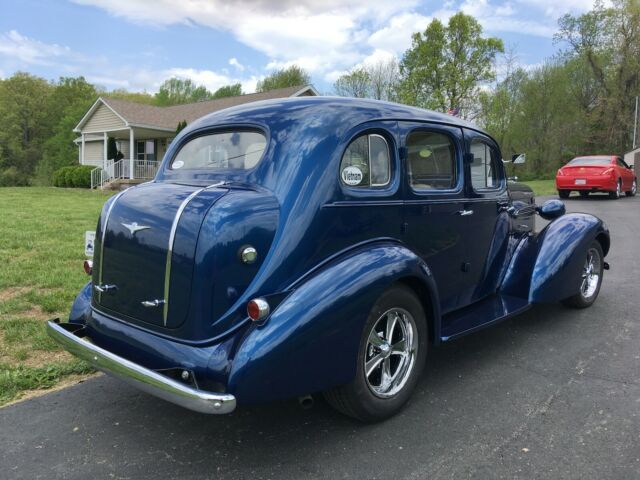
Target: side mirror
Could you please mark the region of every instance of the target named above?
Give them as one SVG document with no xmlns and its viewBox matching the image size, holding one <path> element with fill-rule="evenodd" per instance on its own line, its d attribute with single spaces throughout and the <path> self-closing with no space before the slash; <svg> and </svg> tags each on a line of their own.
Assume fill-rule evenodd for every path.
<svg viewBox="0 0 640 480">
<path fill-rule="evenodd" d="M 548 220 L 552 220 L 557 218 L 565 214 L 566 210 L 564 203 L 556 199 L 546 201 L 541 207 L 537 207 L 537 212 L 543 219 Z"/>
<path fill-rule="evenodd" d="M 631 170 L 634 170 L 634 165 L 632 164 L 631 166 L 630 164 L 628 168 Z"/>
<path fill-rule="evenodd" d="M 524 153 L 520 153 L 522 154 L 516 154 L 512 156 L 511 163 L 516 164 L 524 164 L 526 160 L 526 154 Z"/>
</svg>

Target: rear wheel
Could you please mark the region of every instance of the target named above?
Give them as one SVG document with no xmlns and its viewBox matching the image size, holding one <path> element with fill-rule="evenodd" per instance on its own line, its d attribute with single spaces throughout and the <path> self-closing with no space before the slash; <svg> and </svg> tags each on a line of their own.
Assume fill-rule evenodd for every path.
<svg viewBox="0 0 640 480">
<path fill-rule="evenodd" d="M 584 265 L 581 274 L 580 290 L 577 294 L 564 300 L 563 303 L 568 306 L 576 308 L 586 308 L 592 305 L 595 301 L 599 293 L 602 282 L 604 267 L 604 255 L 599 241 L 593 241 L 587 251 Z"/>
<path fill-rule="evenodd" d="M 571 191 L 569 190 L 558 190 L 558 194 L 560 198 L 565 199 L 569 198 Z"/>
<path fill-rule="evenodd" d="M 394 286 L 385 292 L 378 300 L 371 311 L 362 333 L 357 361 L 357 375 L 351 383 L 324 392 L 324 396 L 331 405 L 342 413 L 365 422 L 373 422 L 383 420 L 397 413 L 409 399 L 424 367 L 427 353 L 427 333 L 426 320 L 422 305 L 411 289 L 401 286 Z"/>
<path fill-rule="evenodd" d="M 621 180 L 618 180 L 615 191 L 609 193 L 609 197 L 612 199 L 618 199 L 621 197 L 622 191 L 622 184 Z"/>
<path fill-rule="evenodd" d="M 628 191 L 626 193 L 627 196 L 632 197 L 636 195 L 637 191 L 637 180 L 635 177 L 632 183 L 631 189 Z"/>
</svg>

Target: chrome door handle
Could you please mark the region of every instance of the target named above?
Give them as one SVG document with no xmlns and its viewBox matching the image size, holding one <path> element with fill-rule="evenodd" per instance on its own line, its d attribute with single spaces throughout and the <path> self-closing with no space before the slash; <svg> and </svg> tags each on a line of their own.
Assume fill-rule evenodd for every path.
<svg viewBox="0 0 640 480">
<path fill-rule="evenodd" d="M 101 293 L 105 293 L 117 289 L 116 285 L 94 285 L 94 288 L 97 292 Z"/>
<path fill-rule="evenodd" d="M 473 215 L 474 211 L 472 210 L 461 210 L 455 213 L 459 214 L 458 215 L 462 216 L 466 216 Z"/>
<path fill-rule="evenodd" d="M 164 300 L 157 299 L 153 299 L 155 300 L 147 301 L 142 301 L 141 303 L 144 307 L 151 308 L 166 304 Z"/>
</svg>

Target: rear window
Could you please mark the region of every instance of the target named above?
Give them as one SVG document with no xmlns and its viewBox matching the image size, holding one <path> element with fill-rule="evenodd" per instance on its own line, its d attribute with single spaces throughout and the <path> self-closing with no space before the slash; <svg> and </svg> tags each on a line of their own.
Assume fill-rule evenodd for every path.
<svg viewBox="0 0 640 480">
<path fill-rule="evenodd" d="M 264 133 L 253 131 L 235 131 L 233 132 L 224 132 L 200 136 L 191 140 L 182 147 L 171 164 L 171 170 L 181 170 L 200 169 L 215 170 L 242 169 L 247 170 L 256 166 L 265 151 L 267 142 Z"/>
<path fill-rule="evenodd" d="M 578 157 L 570 161 L 568 165 L 575 166 L 586 165 L 584 166 L 593 165 L 609 165 L 611 162 L 611 157 L 606 157 Z"/>
</svg>

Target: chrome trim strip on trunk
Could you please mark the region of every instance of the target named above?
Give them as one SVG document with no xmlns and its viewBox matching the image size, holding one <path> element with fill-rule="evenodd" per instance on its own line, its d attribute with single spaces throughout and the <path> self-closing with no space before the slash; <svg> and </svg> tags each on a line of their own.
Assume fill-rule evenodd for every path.
<svg viewBox="0 0 640 480">
<path fill-rule="evenodd" d="M 224 185 L 224 181 L 219 182 L 197 190 L 191 193 L 180 205 L 174 217 L 170 232 L 165 267 L 164 299 L 163 310 L 163 327 L 167 325 L 169 303 L 170 283 L 172 256 L 176 231 L 180 219 L 184 210 L 193 198 L 203 191 L 212 188 Z"/>
<path fill-rule="evenodd" d="M 99 268 L 99 274 L 98 285 L 103 285 L 103 270 L 104 248 L 108 222 L 110 216 L 113 208 L 119 197 L 123 195 L 126 190 L 123 190 L 114 197 L 105 215 L 104 222 L 102 226 L 101 243 L 100 253 Z M 101 298 L 102 292 L 98 290 L 98 302 L 101 303 Z"/>
<path fill-rule="evenodd" d="M 236 406 L 236 399 L 232 394 L 210 392 L 197 389 L 130 361 L 82 339 L 79 332 L 85 329 L 83 325 L 64 323 L 57 323 L 53 321 L 47 321 L 47 334 L 65 349 L 74 355 L 88 362 L 97 369 L 119 378 L 124 381 L 145 392 L 186 408 L 197 412 L 209 414 L 224 414 L 232 412 Z"/>
</svg>

